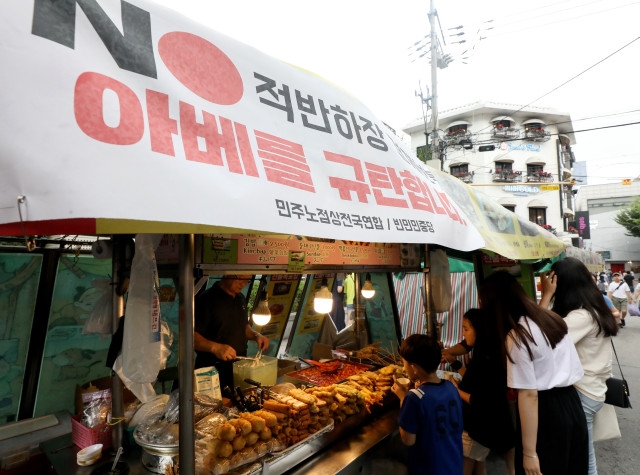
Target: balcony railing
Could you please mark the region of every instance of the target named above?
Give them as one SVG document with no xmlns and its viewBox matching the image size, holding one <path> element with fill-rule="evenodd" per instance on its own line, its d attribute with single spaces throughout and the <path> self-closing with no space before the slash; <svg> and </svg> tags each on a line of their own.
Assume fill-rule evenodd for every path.
<svg viewBox="0 0 640 475">
<path fill-rule="evenodd" d="M 518 171 L 508 170 L 501 170 L 503 171 L 495 170 L 493 177 L 493 182 L 504 182 L 508 183 L 521 182 L 522 180 L 522 172 Z"/>
<path fill-rule="evenodd" d="M 526 177 L 526 181 L 529 182 L 534 182 L 541 183 L 552 182 L 554 179 L 551 173 L 547 172 L 536 172 L 538 173 L 528 174 Z"/>
<path fill-rule="evenodd" d="M 514 139 L 519 137 L 520 133 L 520 129 L 511 127 L 507 128 L 503 128 L 495 127 L 493 130 L 493 138 L 510 139 Z"/>
<path fill-rule="evenodd" d="M 525 131 L 524 139 L 528 141 L 540 141 L 538 142 L 547 141 L 550 139 L 550 133 L 545 131 L 542 129 L 530 129 Z"/>
<path fill-rule="evenodd" d="M 459 179 L 465 183 L 473 183 L 473 180 L 474 172 L 459 172 L 455 173 L 451 173 L 451 175 Z"/>
<path fill-rule="evenodd" d="M 443 140 L 447 146 L 453 146 L 458 145 L 463 146 L 467 143 L 471 143 L 471 132 L 467 131 L 461 131 L 457 132 L 449 133 L 444 136 Z"/>
</svg>

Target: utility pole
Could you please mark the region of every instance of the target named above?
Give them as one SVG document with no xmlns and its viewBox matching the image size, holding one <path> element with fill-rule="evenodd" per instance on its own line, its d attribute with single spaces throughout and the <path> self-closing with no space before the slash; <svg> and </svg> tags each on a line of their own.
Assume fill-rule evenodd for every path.
<svg viewBox="0 0 640 475">
<path fill-rule="evenodd" d="M 437 81 L 438 54 L 436 28 L 435 21 L 436 17 L 435 0 L 430 0 L 430 4 L 429 21 L 430 25 L 431 73 L 431 112 L 432 138 L 431 142 L 432 146 L 431 155 L 432 159 L 440 159 L 438 148 L 439 147 L 437 131 L 438 121 L 438 104 Z M 441 170 L 443 167 L 443 163 L 441 163 Z"/>
</svg>

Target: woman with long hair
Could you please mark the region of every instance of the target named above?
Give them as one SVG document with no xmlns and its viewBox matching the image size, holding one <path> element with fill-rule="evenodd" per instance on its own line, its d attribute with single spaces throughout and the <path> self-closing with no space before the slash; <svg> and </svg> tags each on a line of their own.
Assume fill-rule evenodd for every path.
<svg viewBox="0 0 640 475">
<path fill-rule="evenodd" d="M 490 317 L 494 318 L 507 364 L 507 386 L 518 390 L 515 469 L 517 474 L 536 475 L 586 475 L 588 468 L 588 437 L 586 420 L 579 396 L 573 385 L 584 376 L 578 355 L 569 335 L 566 323 L 559 315 L 538 305 L 525 292 L 514 276 L 504 271 L 497 271 L 479 285 L 480 306 Z"/>
<path fill-rule="evenodd" d="M 596 459 L 593 444 L 593 420 L 596 413 L 602 408 L 605 398 L 607 378 L 611 375 L 612 357 L 611 337 L 617 335 L 618 327 L 613 315 L 593 280 L 586 266 L 577 259 L 568 257 L 553 264 L 549 273 L 541 276 L 542 294 L 540 305 L 547 308 L 552 304 L 553 311 L 563 317 L 575 346 L 584 370 L 584 377 L 574 384 L 578 392 L 587 421 L 589 440 L 589 475 L 597 475 Z"/>
<path fill-rule="evenodd" d="M 501 344 L 497 333 L 494 329 L 494 320 L 489 318 L 482 309 L 472 308 L 463 315 L 463 335 L 467 344 L 473 348 L 473 355 L 467 366 L 460 384 L 453 378 L 449 379 L 457 388 L 463 403 L 463 433 L 464 475 L 486 475 L 486 458 L 490 452 L 504 456 L 508 475 L 513 475 L 514 471 L 513 460 L 515 441 L 513 421 L 507 398 L 506 365 L 500 350 Z"/>
</svg>

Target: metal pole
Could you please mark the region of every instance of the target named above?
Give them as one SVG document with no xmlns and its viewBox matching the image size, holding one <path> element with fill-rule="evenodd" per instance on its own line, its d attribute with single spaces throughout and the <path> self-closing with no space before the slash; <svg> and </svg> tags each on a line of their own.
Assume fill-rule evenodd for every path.
<svg viewBox="0 0 640 475">
<path fill-rule="evenodd" d="M 122 288 L 123 282 L 118 281 L 122 276 L 122 271 L 125 265 L 126 244 L 124 238 L 112 236 L 111 240 L 112 248 L 112 283 L 111 287 L 113 308 L 112 312 L 112 326 L 114 334 L 117 330 L 121 319 L 124 313 L 124 293 L 117 292 Z M 119 376 L 112 369 L 111 374 L 112 416 L 113 420 L 123 420 L 124 416 L 123 384 Z M 112 435 L 112 448 L 117 449 L 122 446 L 123 434 L 123 423 L 119 423 L 113 426 Z"/>
<path fill-rule="evenodd" d="M 432 146 L 432 159 L 440 159 L 438 148 L 439 145 L 437 132 L 438 120 L 438 102 L 437 79 L 437 63 L 438 55 L 437 40 L 435 20 L 436 13 L 434 0 L 430 0 L 430 10 L 429 14 L 431 50 L 431 108 L 432 112 L 431 117 L 433 135 L 431 140 Z M 441 162 L 441 170 L 443 170 L 443 162 Z"/>
<path fill-rule="evenodd" d="M 194 371 L 194 341 L 193 337 L 194 325 L 194 235 L 180 235 L 179 253 L 180 257 L 179 278 L 179 403 L 179 458 L 180 472 L 186 474 L 195 474 L 195 469 L 194 409 L 193 405 L 194 383 L 193 379 Z"/>
<path fill-rule="evenodd" d="M 364 305 L 362 305 L 362 301 L 360 279 L 360 274 L 354 274 L 354 287 L 355 291 L 354 308 L 355 317 L 354 322 L 354 334 L 358 348 L 362 348 L 368 344 L 368 335 L 366 325 L 366 310 Z"/>
<path fill-rule="evenodd" d="M 560 139 L 556 139 L 556 149 L 558 169 L 558 181 L 561 182 L 563 181 L 563 171 L 564 165 L 562 157 L 562 153 L 561 149 L 562 147 Z M 567 226 L 564 225 L 564 218 L 563 187 L 564 186 L 560 185 L 559 190 L 560 216 L 563 223 L 563 231 L 567 231 Z"/>
<path fill-rule="evenodd" d="M 430 256 L 428 244 L 425 244 L 425 261 L 423 273 L 424 273 L 424 293 L 423 297 L 424 301 L 426 318 L 426 334 L 432 336 L 434 335 L 435 323 L 435 315 L 433 311 L 433 306 L 431 298 L 431 282 L 430 275 L 431 271 L 430 266 Z"/>
</svg>

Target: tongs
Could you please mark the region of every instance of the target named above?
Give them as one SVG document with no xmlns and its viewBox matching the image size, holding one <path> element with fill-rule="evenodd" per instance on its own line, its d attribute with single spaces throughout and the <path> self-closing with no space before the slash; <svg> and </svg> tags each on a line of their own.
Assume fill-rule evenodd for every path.
<svg viewBox="0 0 640 475">
<path fill-rule="evenodd" d="M 252 366 L 256 366 L 260 360 L 262 356 L 262 351 L 260 348 L 254 357 L 238 356 L 235 357 L 236 360 L 250 360 L 253 362 Z"/>
<path fill-rule="evenodd" d="M 256 366 L 260 360 L 262 356 L 262 350 L 263 349 L 259 348 L 257 353 L 256 354 L 254 358 L 254 362 L 252 366 Z"/>
</svg>

